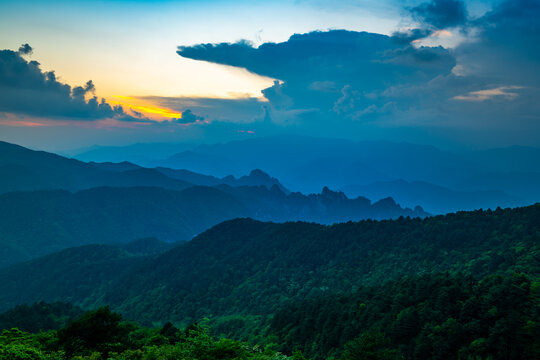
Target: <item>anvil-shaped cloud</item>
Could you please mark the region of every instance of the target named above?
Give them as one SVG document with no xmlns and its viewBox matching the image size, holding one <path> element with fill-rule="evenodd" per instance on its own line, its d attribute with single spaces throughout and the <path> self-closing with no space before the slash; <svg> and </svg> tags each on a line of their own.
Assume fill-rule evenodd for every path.
<svg viewBox="0 0 540 360">
<path fill-rule="evenodd" d="M 181 57 L 244 68 L 252 72 L 277 79 L 273 86 L 262 91 L 269 103 L 266 117 L 278 124 L 291 124 L 310 129 L 312 134 L 326 134 L 340 128 L 340 134 L 358 134 L 364 130 L 360 124 L 375 123 L 381 126 L 443 127 L 457 135 L 482 127 L 484 134 L 502 138 L 509 128 L 516 141 L 516 125 L 522 130 L 525 137 L 540 126 L 538 116 L 530 115 L 540 113 L 538 101 L 540 78 L 539 24 L 540 6 L 538 1 L 526 0 L 502 1 L 481 18 L 470 19 L 464 2 L 456 0 L 435 0 L 409 9 L 413 18 L 419 19 L 419 27 L 389 36 L 371 33 L 337 30 L 294 35 L 283 43 L 265 43 L 257 47 L 246 41 L 178 47 L 178 53 Z M 469 39 L 451 50 L 441 47 L 419 46 L 418 40 L 442 31 L 448 36 L 459 33 Z M 473 139 L 479 134 L 467 133 Z M 486 100 L 482 101 L 459 101 L 455 100 Z"/>
</svg>

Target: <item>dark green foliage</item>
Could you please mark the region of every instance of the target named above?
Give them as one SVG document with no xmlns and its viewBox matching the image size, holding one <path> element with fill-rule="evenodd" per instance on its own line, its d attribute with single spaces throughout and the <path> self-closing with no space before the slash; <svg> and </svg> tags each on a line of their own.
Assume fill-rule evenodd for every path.
<svg viewBox="0 0 540 360">
<path fill-rule="evenodd" d="M 70 247 L 88 244 L 119 244 L 142 238 L 153 237 L 169 242 L 190 240 L 194 236 L 223 221 L 239 217 L 250 217 L 266 221 L 314 221 L 324 223 L 372 218 L 378 219 L 405 216 L 427 216 L 422 210 L 403 209 L 390 198 L 373 204 L 366 198 L 349 199 L 342 193 L 333 192 L 325 188 L 321 194 L 305 196 L 299 193 L 290 194 L 278 181 L 259 171 L 237 180 L 227 177 L 215 183 L 202 180 L 201 175 L 189 178 L 210 186 L 200 186 L 179 179 L 179 170 L 149 169 L 127 164 L 90 164 L 48 153 L 34 151 L 0 141 L 0 267 L 31 259 Z"/>
<path fill-rule="evenodd" d="M 103 307 L 91 312 L 86 313 L 80 318 L 71 322 L 64 328 L 58 331 L 58 347 L 65 353 L 68 358 L 78 354 L 90 354 L 96 352 L 103 354 L 103 358 L 107 360 L 109 352 L 121 352 L 127 348 L 128 336 L 131 329 L 125 324 L 121 324 L 121 315 L 111 312 L 108 307 Z"/>
<path fill-rule="evenodd" d="M 349 340 L 343 355 L 344 359 L 396 358 L 399 354 L 408 359 L 432 359 L 483 358 L 526 359 L 540 358 L 540 294 L 536 289 L 539 281 L 533 282 L 525 275 L 490 275 L 480 282 L 470 276 L 442 274 L 408 278 L 381 286 L 362 288 L 350 294 L 327 295 L 286 306 L 274 315 L 269 333 L 275 335 L 282 351 L 289 352 L 295 348 L 301 348 L 309 356 L 316 359 L 323 359 L 329 354 L 337 354 Z"/>
<path fill-rule="evenodd" d="M 0 315 L 0 331 L 6 329 L 17 328 L 23 331 L 34 333 L 60 328 L 66 325 L 68 321 L 82 314 L 83 310 L 69 303 L 64 303 L 60 302 L 52 303 L 39 302 L 31 305 L 20 305 L 1 314 Z"/>
<path fill-rule="evenodd" d="M 47 358 L 43 353 L 40 348 L 41 347 L 38 339 L 30 334 L 23 332 L 16 328 L 9 330 L 5 330 L 0 333 L 0 360 L 43 360 Z"/>
<path fill-rule="evenodd" d="M 45 359 L 45 356 L 42 355 L 40 351 L 34 348 L 29 347 L 21 345 L 13 345 L 7 344 L 9 345 L 0 345 L 0 360 L 38 360 Z"/>
<path fill-rule="evenodd" d="M 168 241 L 189 240 L 196 234 L 221 221 L 244 214 L 242 207 L 232 196 L 216 189 L 193 187 L 180 192 L 156 188 L 97 188 L 74 193 L 63 191 L 51 191 L 20 193 L 12 193 L 0 195 L 0 227 L 1 231 L 0 244 L 8 247 L 0 249 L 0 265 L 25 260 L 70 247 L 93 243 L 110 244 L 126 243 L 138 238 L 150 236 Z"/>
<path fill-rule="evenodd" d="M 299 349 L 310 359 L 323 359 L 327 357 L 401 359 L 506 359 L 539 358 L 540 292 L 540 208 L 538 204 L 530 207 L 504 210 L 466 212 L 424 219 L 399 219 L 391 221 L 366 221 L 328 226 L 304 223 L 263 223 L 249 219 L 239 219 L 220 224 L 188 242 L 162 254 L 147 256 L 133 256 L 119 248 L 103 246 L 76 248 L 0 271 L 0 305 L 40 300 L 68 300 L 86 307 L 107 305 L 129 317 L 148 324 L 169 322 L 183 326 L 208 316 L 216 334 L 251 340 L 291 355 Z M 201 334 L 201 327 L 194 325 L 180 332 L 170 323 L 155 331 L 136 329 L 127 333 L 126 347 L 114 351 L 138 351 L 143 346 L 156 348 L 147 352 L 149 358 L 182 358 L 187 350 L 207 358 L 243 358 L 245 347 L 236 343 L 216 342 L 206 333 L 190 340 L 190 333 Z"/>
<path fill-rule="evenodd" d="M 360 337 L 347 343 L 343 354 L 341 358 L 343 360 L 393 360 L 402 359 L 402 356 L 395 349 L 391 349 L 389 339 L 382 333 L 378 331 L 369 331 L 363 333 Z"/>
<path fill-rule="evenodd" d="M 288 299 L 296 301 L 330 292 L 350 292 L 359 287 L 399 279 L 406 275 L 460 271 L 481 278 L 492 273 L 524 272 L 533 276 L 540 274 L 540 221 L 540 204 L 531 207 L 505 210 L 466 212 L 424 219 L 400 219 L 392 221 L 366 221 L 325 226 L 305 223 L 272 224 L 243 219 L 222 223 L 189 242 L 160 255 L 147 257 L 128 257 L 119 250 L 112 251 L 104 246 L 73 249 L 0 271 L 0 304 L 6 307 L 36 301 L 67 301 L 86 306 L 110 305 L 130 317 L 149 323 L 156 321 L 191 322 L 206 316 L 242 315 L 269 315 Z"/>
<path fill-rule="evenodd" d="M 18 289 L 10 294 L 10 299 L 3 303 L 3 311 L 18 304 L 39 301 L 55 302 L 60 300 L 69 301 L 85 308 L 92 308 L 91 296 L 110 283 L 114 277 L 123 275 L 131 271 L 147 258 L 138 256 L 131 256 L 125 251 L 117 247 L 102 245 L 88 245 L 83 247 L 67 249 L 61 252 L 43 257 L 28 263 L 19 264 L 3 270 L 5 275 L 0 281 L 0 295 L 8 296 L 7 289 Z M 47 273 L 46 278 L 42 276 Z"/>
<path fill-rule="evenodd" d="M 225 185 L 217 187 L 203 187 L 195 186 L 179 191 L 148 187 L 110 188 L 95 188 L 74 193 L 59 190 L 9 193 L 0 195 L 0 267 L 71 247 L 94 243 L 107 244 L 123 244 L 139 238 L 152 237 L 169 242 L 186 240 L 223 221 L 247 216 L 262 220 L 277 221 L 302 220 L 329 223 L 336 221 L 359 220 L 365 218 L 391 218 L 405 215 L 422 216 L 426 213 L 402 208 L 390 200 L 372 204 L 366 199 L 346 199 L 344 195 L 326 190 L 323 194 L 306 196 L 296 193 L 287 195 L 276 187 L 269 190 L 263 186 L 234 188 Z"/>
<path fill-rule="evenodd" d="M 159 334 L 160 335 L 167 339 L 168 343 L 173 345 L 180 341 L 180 333 L 179 329 L 174 326 L 171 322 L 167 322 L 160 331 Z"/>
<path fill-rule="evenodd" d="M 137 324 L 122 322 L 120 315 L 112 312 L 107 307 L 86 313 L 57 332 L 51 331 L 34 335 L 15 329 L 3 331 L 0 335 L 0 360 L 59 360 L 63 359 L 92 360 L 175 360 L 179 359 L 192 360 L 287 360 L 291 358 L 271 350 L 263 350 L 258 346 L 222 338 L 217 339 L 211 336 L 206 328 L 194 324 L 179 332 L 171 323 L 161 329 L 143 328 Z M 304 360 L 303 355 L 298 351 L 291 360 Z M 167 342 L 165 335 L 174 336 L 174 342 Z"/>
</svg>

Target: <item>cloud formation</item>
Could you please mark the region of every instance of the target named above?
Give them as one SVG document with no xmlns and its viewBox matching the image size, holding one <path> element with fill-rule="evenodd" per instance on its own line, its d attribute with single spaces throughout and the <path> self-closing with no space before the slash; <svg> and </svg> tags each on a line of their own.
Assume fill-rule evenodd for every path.
<svg viewBox="0 0 540 360">
<path fill-rule="evenodd" d="M 283 43 L 266 43 L 257 47 L 245 41 L 234 43 L 206 44 L 179 47 L 177 52 L 182 57 L 245 68 L 252 72 L 277 79 L 273 85 L 261 92 L 268 101 L 264 118 L 278 124 L 297 127 L 314 135 L 338 134 L 342 136 L 366 135 L 378 133 L 375 128 L 407 128 L 424 133 L 438 127 L 447 136 L 476 138 L 482 130 L 482 136 L 492 136 L 492 141 L 528 139 L 540 129 L 540 106 L 538 102 L 540 78 L 540 21 L 540 2 L 533 0 L 504 0 L 480 18 L 471 20 L 464 2 L 456 0 L 433 0 L 408 9 L 419 20 L 421 27 L 395 33 L 391 36 L 361 32 L 338 30 L 293 35 Z M 437 33 L 451 36 L 458 32 L 467 38 L 451 50 L 440 46 L 419 46 L 417 41 Z"/>
<path fill-rule="evenodd" d="M 460 47 L 457 54 L 468 73 L 492 78 L 509 83 L 516 83 L 533 87 L 537 87 L 540 80 L 540 49 L 538 45 L 540 41 L 540 2 L 535 0 L 508 0 L 500 3 L 484 16 L 472 24 L 478 33 L 476 41 L 467 43 Z"/>
<path fill-rule="evenodd" d="M 393 40 L 399 44 L 406 45 L 418 40 L 429 37 L 434 32 L 432 29 L 420 28 L 413 28 L 415 29 L 410 29 L 403 31 L 398 31 L 393 33 L 392 36 Z"/>
<path fill-rule="evenodd" d="M 372 105 L 374 93 L 382 91 L 391 83 L 398 81 L 408 83 L 415 83 L 428 80 L 442 74 L 449 74 L 455 65 L 454 58 L 443 48 L 422 47 L 418 48 L 384 35 L 340 30 L 324 32 L 315 32 L 292 36 L 288 41 L 281 43 L 266 43 L 256 48 L 247 42 L 212 44 L 204 44 L 191 47 L 179 47 L 178 54 L 189 58 L 243 67 L 250 71 L 278 79 L 271 88 L 263 90 L 263 94 L 269 102 L 274 117 L 290 118 L 293 113 L 311 117 L 334 118 L 338 115 L 346 116 L 360 109 L 362 110 Z M 343 99 L 344 93 L 354 93 L 354 106 L 350 106 L 352 101 Z M 343 106 L 347 100 L 349 105 Z"/>
<path fill-rule="evenodd" d="M 353 75 L 357 78 L 364 77 L 363 82 L 367 81 L 380 83 L 400 71 L 404 71 L 404 75 L 411 75 L 417 71 L 423 72 L 419 64 L 410 64 L 413 68 L 406 67 L 397 69 L 384 65 L 393 62 L 399 62 L 399 52 L 392 53 L 405 47 L 387 36 L 373 33 L 339 30 L 323 32 L 317 31 L 305 34 L 296 34 L 290 37 L 288 41 L 280 43 L 265 43 L 257 47 L 246 41 L 242 41 L 235 43 L 203 44 L 192 46 L 180 46 L 177 51 L 179 55 L 190 59 L 201 60 L 245 68 L 255 73 L 287 81 L 311 80 L 313 76 L 325 76 L 343 81 Z M 374 69 L 382 78 L 369 76 Z M 385 74 L 387 70 L 392 70 L 390 74 Z M 426 48 L 425 53 L 431 50 Z"/>
<path fill-rule="evenodd" d="M 126 113 L 121 106 L 112 106 L 103 99 L 99 100 L 94 94 L 96 88 L 91 80 L 83 86 L 72 87 L 58 81 L 54 72 L 43 72 L 40 68 L 40 64 L 36 61 L 28 61 L 23 57 L 32 53 L 31 45 L 23 44 L 17 52 L 9 50 L 0 50 L 0 112 L 54 119 L 64 119 L 95 120 L 109 118 L 113 118 L 124 121 L 135 120 L 136 118 Z"/>
<path fill-rule="evenodd" d="M 46 117 L 88 120 L 110 118 L 124 121 L 123 127 L 145 122 L 145 129 L 158 128 L 173 132 L 175 128 L 201 137 L 245 131 L 255 131 L 259 135 L 280 132 L 324 136 L 364 138 L 390 138 L 390 134 L 395 134 L 394 140 L 433 142 L 428 138 L 434 134 L 471 143 L 489 138 L 492 144 L 515 143 L 525 139 L 531 144 L 540 142 L 540 46 L 540 2 L 536 0 L 499 0 L 487 13 L 476 18 L 468 15 L 467 2 L 455 0 L 431 0 L 403 10 L 415 19 L 417 28 L 398 31 L 390 36 L 345 30 L 319 31 L 293 35 L 286 41 L 257 46 L 247 41 L 178 47 L 178 54 L 187 58 L 244 68 L 254 73 L 274 78 L 272 86 L 262 90 L 262 98 L 216 99 L 188 97 L 143 97 L 144 105 L 155 106 L 168 111 L 165 121 L 148 126 L 143 114 L 149 114 L 147 107 L 121 102 L 125 108 L 97 99 L 93 82 L 73 87 L 58 81 L 54 72 L 43 72 L 36 61 L 30 61 L 31 47 L 25 44 L 15 52 L 7 50 L 0 52 L 0 112 Z M 433 44 L 443 36 L 465 40 L 453 42 L 451 48 L 420 45 Z M 414 133 L 418 138 L 405 137 Z"/>
<path fill-rule="evenodd" d="M 463 1 L 459 0 L 433 0 L 430 2 L 426 2 L 410 9 L 411 13 L 422 22 L 438 29 L 442 29 L 456 26 L 464 24 L 467 20 L 467 10 Z"/>
<path fill-rule="evenodd" d="M 21 45 L 18 50 L 18 53 L 22 55 L 27 55 L 32 54 L 33 50 L 31 46 L 29 44 L 25 43 L 26 44 Z"/>
<path fill-rule="evenodd" d="M 196 115 L 189 109 L 186 110 L 182 112 L 182 117 L 178 119 L 175 121 L 181 124 L 187 124 L 196 123 L 200 121 L 204 120 L 204 117 Z"/>
<path fill-rule="evenodd" d="M 257 98 L 226 99 L 218 98 L 182 97 L 170 97 L 148 96 L 138 98 L 141 100 L 147 102 L 182 113 L 182 118 L 179 122 L 186 121 L 186 112 L 188 112 L 187 117 L 190 121 L 194 119 L 190 113 L 201 121 L 206 120 L 213 122 L 251 123 L 264 118 L 264 107 L 267 103 Z"/>
</svg>

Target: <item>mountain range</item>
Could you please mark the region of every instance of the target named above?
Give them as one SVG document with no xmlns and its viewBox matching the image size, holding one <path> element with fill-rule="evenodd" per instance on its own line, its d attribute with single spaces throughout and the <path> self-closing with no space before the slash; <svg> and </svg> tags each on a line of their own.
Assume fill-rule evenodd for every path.
<svg viewBox="0 0 540 360">
<path fill-rule="evenodd" d="M 210 145 L 177 144 L 176 153 L 174 144 L 155 144 L 156 152 L 147 151 L 144 157 L 144 150 L 151 148 L 151 144 L 139 144 L 123 147 L 98 147 L 90 151 L 74 154 L 78 159 L 101 161 L 117 160 L 121 157 L 148 167 L 159 166 L 192 171 L 222 177 L 231 174 L 239 177 L 255 167 L 272 174 L 288 189 L 305 193 L 318 192 L 324 186 L 344 191 L 349 197 L 361 195 L 377 199 L 389 196 L 408 206 L 420 205 L 431 213 L 445 213 L 462 210 L 528 205 L 540 200 L 540 148 L 517 146 L 485 150 L 444 151 L 432 146 L 384 141 L 358 141 L 290 136 L 280 136 L 253 139 Z M 416 195 L 419 201 L 413 201 Z"/>
<path fill-rule="evenodd" d="M 378 358 L 442 359 L 451 358 L 537 358 L 540 323 L 538 310 L 540 266 L 540 203 L 524 207 L 500 209 L 523 199 L 490 186 L 522 186 L 514 191 L 531 201 L 536 190 L 533 152 L 528 149 L 511 149 L 523 155 L 524 163 L 510 164 L 500 152 L 495 152 L 509 173 L 494 172 L 495 163 L 474 171 L 475 157 L 465 162 L 457 156 L 405 144 L 372 144 L 373 158 L 386 163 L 395 157 L 401 162 L 394 169 L 366 161 L 358 164 L 352 157 L 334 158 L 331 149 L 340 144 L 333 142 L 324 149 L 326 157 L 289 167 L 307 183 L 350 179 L 351 171 L 359 175 L 368 168 L 374 182 L 363 184 L 360 178 L 337 192 L 324 185 L 320 193 L 304 194 L 260 169 L 246 170 L 248 175 L 205 174 L 158 164 L 149 168 L 129 161 L 85 162 L 0 142 L 0 170 L 4 176 L 0 184 L 0 320 L 3 326 L 20 326 L 29 331 L 59 329 L 33 336 L 14 330 L 2 333 L 23 338 L 52 339 L 69 328 L 94 324 L 94 317 L 104 313 L 120 320 L 121 316 L 110 313 L 108 306 L 128 319 L 123 346 L 131 347 L 133 338 L 141 340 L 136 351 L 169 351 L 181 326 L 189 338 L 191 329 L 211 328 L 214 335 L 243 340 L 277 350 L 296 358 L 319 360 L 331 358 L 353 359 L 373 348 Z M 438 211 L 489 206 L 495 210 L 462 211 L 432 217 L 416 204 L 417 200 Z M 391 171 L 415 174 L 433 181 L 384 179 Z M 226 160 L 229 144 L 223 144 L 217 157 L 223 169 L 231 170 Z M 199 158 L 196 150 L 188 155 L 198 167 L 215 155 L 208 153 Z M 482 182 L 482 174 L 490 174 L 490 185 L 474 191 L 467 184 Z M 220 353 L 238 357 L 229 351 L 232 340 L 219 340 Z M 463 181 L 452 188 L 434 184 L 446 178 Z M 283 145 L 275 159 L 297 156 Z M 45 343 L 34 341 L 39 351 L 50 351 Z M 403 207 L 385 194 L 391 194 L 412 208 Z M 102 307 L 75 320 L 83 310 Z M 383 198 L 375 203 L 360 194 Z M 139 328 L 132 319 L 155 329 Z M 436 174 L 421 166 L 439 167 Z M 235 151 L 250 151 L 241 143 Z M 262 354 L 257 346 L 252 348 L 255 355 Z M 466 173 L 452 174 L 470 166 Z M 256 151 L 239 160 L 258 155 Z M 300 142 L 298 152 L 306 151 Z"/>
<path fill-rule="evenodd" d="M 220 179 L 187 171 L 164 168 L 145 168 L 127 162 L 117 163 L 87 163 L 44 152 L 33 151 L 7 143 L 0 143 L 0 166 L 4 176 L 0 188 L 0 267 L 70 247 L 94 243 L 109 244 L 125 243 L 138 238 L 154 237 L 167 242 L 184 241 L 223 221 L 239 217 L 249 217 L 260 220 L 281 222 L 302 220 L 327 224 L 368 218 L 377 219 L 396 218 L 402 216 L 422 217 L 428 215 L 420 207 L 402 208 L 391 197 L 373 203 L 365 197 L 348 198 L 344 193 L 332 191 L 325 187 L 321 193 L 306 195 L 288 190 L 276 179 L 259 170 L 252 170 L 249 175 L 237 178 L 229 176 Z"/>
</svg>

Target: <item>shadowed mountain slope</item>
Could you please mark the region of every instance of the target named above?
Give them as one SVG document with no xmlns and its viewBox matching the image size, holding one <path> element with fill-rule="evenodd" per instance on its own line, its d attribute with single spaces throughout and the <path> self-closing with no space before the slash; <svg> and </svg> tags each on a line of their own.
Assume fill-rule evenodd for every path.
<svg viewBox="0 0 540 360">
<path fill-rule="evenodd" d="M 263 186 L 255 187 L 233 187 L 221 185 L 217 187 L 192 186 L 181 191 L 177 191 L 154 187 L 112 187 L 94 188 L 74 193 L 63 190 L 8 193 L 0 195 L 0 265 L 4 266 L 70 247 L 93 243 L 112 244 L 125 243 L 138 238 L 153 237 L 169 242 L 189 240 L 197 234 L 223 221 L 239 217 L 247 217 L 278 222 L 300 220 L 327 223 L 373 218 L 378 219 L 405 216 L 427 216 L 420 208 L 414 210 L 402 208 L 390 199 L 371 204 L 366 198 L 348 199 L 343 194 L 324 189 L 322 194 L 305 196 L 299 193 L 285 194 L 275 184 L 270 190 Z"/>
<path fill-rule="evenodd" d="M 479 278 L 490 274 L 520 272 L 536 276 L 540 274 L 539 222 L 540 208 L 539 204 L 525 208 L 490 211 L 462 212 L 433 218 L 351 222 L 329 226 L 305 223 L 264 223 L 249 219 L 238 219 L 222 223 L 201 234 L 191 241 L 159 255 L 143 257 L 127 256 L 125 251 L 104 246 L 75 248 L 0 270 L 0 303 L 5 309 L 17 304 L 38 301 L 69 301 L 82 306 L 109 304 L 130 317 L 148 322 L 168 320 L 185 323 L 208 315 L 221 316 L 236 314 L 267 316 L 272 313 L 285 301 L 299 300 L 330 292 L 349 292 L 360 286 L 374 285 L 401 278 L 406 275 L 434 274 L 449 271 L 467 273 Z"/>
<path fill-rule="evenodd" d="M 41 151 L 35 151 L 16 145 L 0 141 L 0 193 L 15 191 L 44 190 L 55 190 L 59 189 L 75 191 L 101 186 L 120 186 L 124 187 L 139 186 L 154 186 L 177 190 L 181 190 L 193 185 L 180 180 L 170 178 L 155 170 L 131 167 L 125 171 L 112 171 L 106 166 L 99 166 L 73 159 L 69 159 L 55 154 Z"/>
</svg>

